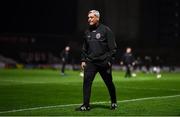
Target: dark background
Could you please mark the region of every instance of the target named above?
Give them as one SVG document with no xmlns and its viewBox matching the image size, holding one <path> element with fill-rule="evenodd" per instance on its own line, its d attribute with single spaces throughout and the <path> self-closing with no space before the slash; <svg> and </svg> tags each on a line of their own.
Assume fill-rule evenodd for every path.
<svg viewBox="0 0 180 117">
<path fill-rule="evenodd" d="M 118 48 L 117 60 L 119 59 L 125 47 L 129 46 L 133 47 L 133 51 L 137 57 L 151 56 L 153 58 L 160 55 L 165 64 L 180 65 L 179 61 L 180 57 L 179 51 L 180 49 L 179 29 L 180 17 L 180 4 L 179 0 L 104 0 L 35 0 L 16 0 L 12 1 L 8 0 L 4 1 L 0 1 L 0 54 L 14 59 L 19 62 L 28 62 L 24 59 L 28 57 L 28 53 L 45 53 L 46 55 L 50 53 L 55 57 L 59 57 L 59 53 L 66 45 L 70 45 L 72 49 L 75 62 L 79 62 L 83 33 L 87 26 L 87 14 L 89 10 L 96 9 L 100 11 L 101 17 L 101 21 L 112 29 L 116 37 Z"/>
</svg>

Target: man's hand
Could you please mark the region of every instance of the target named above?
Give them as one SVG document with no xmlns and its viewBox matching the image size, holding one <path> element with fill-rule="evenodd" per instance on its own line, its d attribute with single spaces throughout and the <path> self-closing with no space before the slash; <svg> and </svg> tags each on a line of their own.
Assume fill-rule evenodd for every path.
<svg viewBox="0 0 180 117">
<path fill-rule="evenodd" d="M 136 63 L 134 62 L 132 64 L 134 67 Z"/>
<path fill-rule="evenodd" d="M 108 65 L 111 66 L 111 62 L 108 62 Z"/>
<path fill-rule="evenodd" d="M 62 61 L 63 62 L 65 62 L 65 58 L 63 56 Z"/>
<path fill-rule="evenodd" d="M 123 65 L 123 61 L 120 61 L 120 65 Z"/>
<path fill-rule="evenodd" d="M 86 66 L 86 63 L 85 62 L 81 62 L 81 67 L 84 71 L 84 67 Z"/>
</svg>

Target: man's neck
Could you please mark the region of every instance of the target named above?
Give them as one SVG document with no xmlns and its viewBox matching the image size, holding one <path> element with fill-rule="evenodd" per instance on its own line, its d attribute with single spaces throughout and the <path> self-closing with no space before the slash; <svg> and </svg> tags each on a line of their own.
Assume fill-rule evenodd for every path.
<svg viewBox="0 0 180 117">
<path fill-rule="evenodd" d="M 98 29 L 97 28 L 100 24 L 101 23 L 97 23 L 95 25 L 91 25 L 90 24 L 89 29 L 92 30 Z"/>
</svg>

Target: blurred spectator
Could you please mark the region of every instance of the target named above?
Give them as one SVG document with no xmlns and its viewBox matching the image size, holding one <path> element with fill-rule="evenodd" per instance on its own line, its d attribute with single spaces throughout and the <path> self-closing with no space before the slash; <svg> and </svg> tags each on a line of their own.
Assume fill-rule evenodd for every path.
<svg viewBox="0 0 180 117">
<path fill-rule="evenodd" d="M 71 47 L 67 46 L 65 48 L 61 53 L 62 66 L 61 70 L 61 74 L 64 75 L 65 71 L 66 64 L 70 63 L 71 58 L 70 57 L 70 48 Z"/>
<path fill-rule="evenodd" d="M 141 58 L 142 57 L 137 57 L 136 61 L 135 62 L 135 69 L 141 71 L 142 69 L 143 62 Z"/>
<path fill-rule="evenodd" d="M 153 67 L 153 71 L 156 75 L 156 78 L 161 78 L 161 76 L 162 76 L 160 72 L 161 72 L 162 62 L 162 61 L 159 56 L 156 56 L 153 63 L 154 63 Z"/>
<path fill-rule="evenodd" d="M 126 51 L 123 55 L 122 57 L 122 61 L 120 63 L 121 65 L 125 65 L 126 69 L 125 78 L 130 78 L 132 76 L 131 72 L 133 68 L 134 64 L 135 66 L 135 61 L 134 57 L 132 53 L 132 50 L 129 46 L 128 48 L 127 46 Z M 135 75 L 134 73 L 133 75 Z"/>
<path fill-rule="evenodd" d="M 144 59 L 144 64 L 146 68 L 146 71 L 144 72 L 149 73 L 150 72 L 150 68 L 152 65 L 152 58 L 149 56 L 145 56 Z"/>
</svg>

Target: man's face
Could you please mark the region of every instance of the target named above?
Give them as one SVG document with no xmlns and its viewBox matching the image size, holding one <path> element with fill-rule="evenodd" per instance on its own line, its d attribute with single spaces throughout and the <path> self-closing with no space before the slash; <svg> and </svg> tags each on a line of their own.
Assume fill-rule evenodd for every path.
<svg viewBox="0 0 180 117">
<path fill-rule="evenodd" d="M 88 16 L 88 21 L 89 25 L 95 25 L 99 22 L 99 18 L 93 13 L 90 13 Z"/>
<path fill-rule="evenodd" d="M 126 51 L 128 53 L 132 52 L 131 51 L 131 48 L 127 48 Z"/>
<path fill-rule="evenodd" d="M 65 49 L 65 51 L 69 51 L 70 49 L 70 47 L 68 45 Z"/>
</svg>

